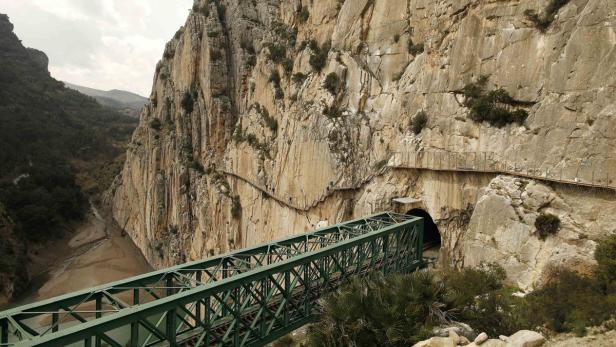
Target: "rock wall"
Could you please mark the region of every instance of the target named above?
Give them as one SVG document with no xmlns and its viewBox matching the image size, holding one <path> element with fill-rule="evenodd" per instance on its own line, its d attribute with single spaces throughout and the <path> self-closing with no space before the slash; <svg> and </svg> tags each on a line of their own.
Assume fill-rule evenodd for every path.
<svg viewBox="0 0 616 347">
<path fill-rule="evenodd" d="M 356 0 L 212 1 L 198 0 L 184 25 L 167 45 L 164 56 L 157 67 L 150 103 L 145 109 L 129 148 L 125 168 L 108 193 L 116 220 L 127 230 L 152 264 L 160 267 L 219 253 L 360 215 L 393 208 L 391 198 L 403 196 L 417 197 L 441 228 L 444 260 L 457 265 L 495 259 L 511 267 L 508 259 L 494 255 L 509 251 L 482 252 L 475 249 L 496 224 L 503 231 L 514 222 L 508 218 L 487 223 L 484 214 L 493 212 L 485 201 L 497 193 L 481 189 L 509 179 L 486 174 L 387 169 L 384 165 L 395 151 L 449 150 L 464 152 L 494 152 L 514 159 L 521 167 L 548 168 L 589 160 L 601 176 L 616 168 L 615 78 L 616 2 L 603 0 L 573 0 L 561 9 L 546 32 L 539 31 L 524 13 L 528 10 L 542 11 L 548 1 L 520 0 Z M 531 114 L 524 124 L 498 128 L 470 121 L 459 90 L 482 75 L 489 75 L 489 89 L 503 88 Z M 575 214 L 573 206 L 562 218 L 601 226 L 587 236 L 592 240 L 609 231 L 609 219 L 604 215 Z M 419 135 L 411 132 L 408 121 L 422 109 L 429 115 L 427 126 Z M 565 198 L 580 207 L 598 201 L 594 194 L 582 192 Z M 341 83 L 325 88 L 326 77 L 334 72 Z M 522 223 L 530 233 L 536 207 Z M 573 246 L 576 252 L 587 252 L 590 240 Z M 525 274 L 520 283 L 528 286 L 537 276 Z M 552 262 L 549 256 L 542 263 L 523 261 L 530 268 Z M 615 202 L 612 194 L 601 198 L 605 205 Z M 562 239 L 548 241 L 558 248 Z M 473 248 L 475 255 L 464 254 Z"/>
</svg>

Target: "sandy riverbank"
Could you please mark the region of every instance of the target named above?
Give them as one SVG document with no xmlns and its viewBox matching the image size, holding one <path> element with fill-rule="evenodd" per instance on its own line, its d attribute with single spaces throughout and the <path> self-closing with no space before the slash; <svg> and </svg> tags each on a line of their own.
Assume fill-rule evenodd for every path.
<svg viewBox="0 0 616 347">
<path fill-rule="evenodd" d="M 45 249 L 37 250 L 38 255 L 36 261 L 37 274 L 31 283 L 31 287 L 24 296 L 10 306 L 21 305 L 57 296 L 144 273 L 152 270 L 130 238 L 122 233 L 119 227 L 113 220 L 102 214 L 93 206 L 85 221 L 76 227 L 75 231 L 71 236 L 57 242 Z"/>
</svg>

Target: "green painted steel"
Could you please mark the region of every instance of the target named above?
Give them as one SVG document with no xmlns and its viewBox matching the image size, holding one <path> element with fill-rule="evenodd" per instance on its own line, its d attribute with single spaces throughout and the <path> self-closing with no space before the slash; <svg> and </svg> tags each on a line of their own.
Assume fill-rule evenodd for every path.
<svg viewBox="0 0 616 347">
<path fill-rule="evenodd" d="M 423 222 L 422 218 L 386 212 L 335 225 L 304 234 L 200 261 L 192 262 L 16 308 L 0 313 L 0 346 L 248 346 L 262 346 L 312 321 L 318 309 L 318 299 L 351 277 L 360 276 L 373 271 L 407 273 L 422 266 Z"/>
</svg>

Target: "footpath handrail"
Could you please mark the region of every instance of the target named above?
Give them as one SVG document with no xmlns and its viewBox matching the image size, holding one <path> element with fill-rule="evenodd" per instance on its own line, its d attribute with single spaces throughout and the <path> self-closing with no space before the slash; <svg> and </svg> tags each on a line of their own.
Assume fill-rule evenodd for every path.
<svg viewBox="0 0 616 347">
<path fill-rule="evenodd" d="M 458 152 L 435 150 L 433 151 L 399 152 L 394 152 L 387 166 L 396 169 L 416 169 L 436 171 L 473 172 L 503 174 L 539 180 L 579 186 L 608 189 L 616 189 L 615 177 L 610 177 L 609 169 L 600 167 L 587 160 L 581 160 L 576 164 L 563 163 L 551 168 L 544 167 L 538 168 L 529 167 L 528 164 L 521 164 L 516 159 L 510 160 L 492 152 Z"/>
</svg>

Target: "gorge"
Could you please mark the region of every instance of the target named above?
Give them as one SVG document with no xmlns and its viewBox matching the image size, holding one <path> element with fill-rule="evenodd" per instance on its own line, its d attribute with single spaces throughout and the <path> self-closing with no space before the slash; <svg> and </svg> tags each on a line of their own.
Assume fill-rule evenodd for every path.
<svg viewBox="0 0 616 347">
<path fill-rule="evenodd" d="M 441 262 L 461 267 L 488 261 L 502 264 L 510 280 L 526 291 L 540 284 L 551 266 L 560 265 L 583 271 L 593 263 L 592 252 L 598 239 L 613 233 L 616 208 L 614 190 L 575 185 L 581 179 L 614 186 L 609 174 L 616 166 L 614 129 L 615 3 L 601 0 L 572 0 L 550 9 L 547 1 L 369 0 L 277 1 L 197 0 L 184 25 L 166 47 L 157 68 L 152 93 L 128 148 L 126 164 L 106 196 L 118 224 L 123 226 L 152 265 L 157 268 L 197 259 L 382 210 L 422 210 L 434 219 L 441 236 Z M 394 153 L 435 153 L 493 153 L 524 172 L 534 170 L 538 173 L 575 170 L 566 184 L 497 173 L 396 167 Z M 518 120 L 500 124 L 470 116 L 477 108 L 471 101 L 491 102 L 492 110 L 510 112 Z M 543 239 L 536 234 L 535 222 L 540 215 L 558 216 L 560 231 Z M 552 19 L 541 28 L 532 13 Z"/>
</svg>

